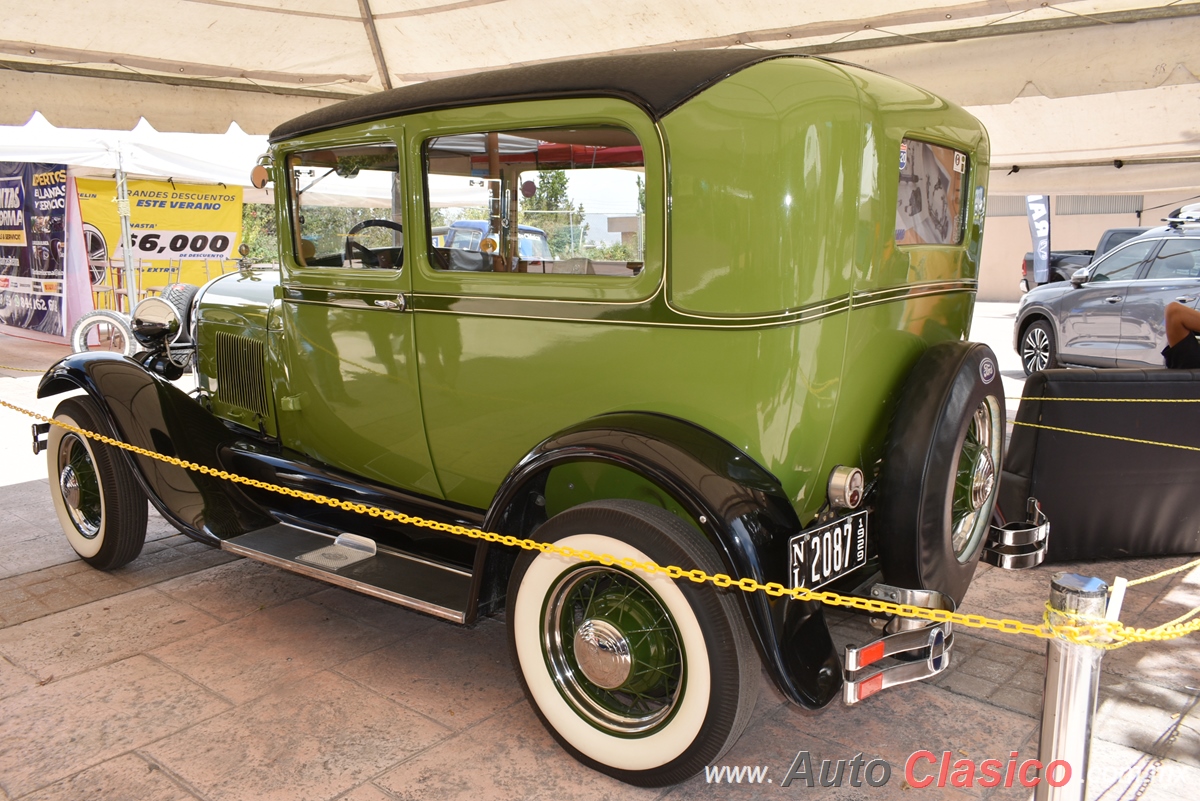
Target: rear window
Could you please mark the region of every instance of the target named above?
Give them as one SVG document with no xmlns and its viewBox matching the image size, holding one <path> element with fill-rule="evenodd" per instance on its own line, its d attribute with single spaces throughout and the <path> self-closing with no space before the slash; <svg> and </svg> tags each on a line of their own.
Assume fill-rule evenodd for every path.
<svg viewBox="0 0 1200 801">
<path fill-rule="evenodd" d="M 964 207 L 963 188 L 967 164 L 967 154 L 946 147 L 905 138 L 901 143 L 899 185 L 895 232 L 896 242 L 901 245 L 937 244 L 942 245 L 959 245 L 963 240 Z"/>
</svg>

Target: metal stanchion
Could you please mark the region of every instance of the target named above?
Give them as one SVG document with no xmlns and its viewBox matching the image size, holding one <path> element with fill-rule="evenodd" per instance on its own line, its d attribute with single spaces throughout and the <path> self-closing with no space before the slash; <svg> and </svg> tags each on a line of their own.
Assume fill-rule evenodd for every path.
<svg viewBox="0 0 1200 801">
<path fill-rule="evenodd" d="M 1047 662 L 1039 750 L 1039 760 L 1043 766 L 1042 779 L 1036 786 L 1035 801 L 1085 801 L 1092 720 L 1096 707 L 1103 650 L 1059 638 L 1047 641 Z M 1055 624 L 1070 625 L 1076 617 L 1103 618 L 1106 612 L 1107 584 L 1100 579 L 1072 573 L 1058 573 L 1052 580 L 1050 596 L 1050 621 Z M 1063 777 L 1062 767 L 1052 771 L 1051 762 L 1064 762 L 1070 767 L 1070 779 L 1056 787 L 1047 780 L 1052 772 L 1057 785 Z"/>
</svg>

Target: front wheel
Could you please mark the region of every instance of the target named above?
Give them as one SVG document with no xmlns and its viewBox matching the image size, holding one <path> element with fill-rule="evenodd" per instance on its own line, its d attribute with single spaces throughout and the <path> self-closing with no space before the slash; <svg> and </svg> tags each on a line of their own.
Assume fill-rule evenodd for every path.
<svg viewBox="0 0 1200 801">
<path fill-rule="evenodd" d="M 1058 366 L 1058 360 L 1053 330 L 1048 322 L 1044 320 L 1037 320 L 1026 328 L 1021 338 L 1020 345 L 1020 354 L 1025 375 L 1029 376 L 1038 371 L 1054 368 Z"/>
<path fill-rule="evenodd" d="M 48 432 L 47 449 L 49 479 L 54 508 L 69 543 L 79 556 L 94 567 L 107 570 L 123 566 L 139 555 L 144 543 L 147 525 L 147 500 L 124 458 L 111 447 L 52 424 Z M 113 436 L 98 406 L 89 397 L 74 397 L 61 402 L 53 414 L 56 420 L 86 431 Z"/>
<path fill-rule="evenodd" d="M 592 562 L 583 562 L 548 553 L 523 554 L 511 576 L 508 595 L 510 650 L 525 693 L 544 725 L 565 749 L 584 764 L 633 785 L 660 786 L 682 782 L 719 758 L 736 740 L 748 721 L 758 690 L 760 663 L 730 591 Z M 563 512 L 538 529 L 538 539 L 582 551 L 718 573 L 723 569 L 711 545 L 695 530 L 665 510 L 637 501 L 592 502 Z"/>
</svg>

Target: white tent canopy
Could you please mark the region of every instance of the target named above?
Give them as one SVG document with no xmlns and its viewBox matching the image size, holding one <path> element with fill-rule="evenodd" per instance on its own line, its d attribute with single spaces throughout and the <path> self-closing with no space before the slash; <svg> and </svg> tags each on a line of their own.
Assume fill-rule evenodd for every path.
<svg viewBox="0 0 1200 801">
<path fill-rule="evenodd" d="M 244 132 L 263 133 L 296 114 L 352 96 L 438 77 L 587 55 L 719 47 L 793 48 L 859 63 L 925 86 L 969 108 L 988 124 L 993 145 L 993 192 L 1144 192 L 1195 188 L 1200 157 L 1200 47 L 1200 3 L 1159 0 L 1080 0 L 1050 4 L 1036 0 L 852 0 L 836 4 L 797 3 L 786 0 L 686 0 L 580 2 L 573 0 L 162 0 L 157 3 L 0 0 L 5 26 L 0 45 L 0 66 L 7 69 L 0 99 L 0 123 L 22 124 L 37 110 L 57 126 L 130 128 L 143 116 L 157 129 L 220 133 L 236 122 Z"/>
</svg>

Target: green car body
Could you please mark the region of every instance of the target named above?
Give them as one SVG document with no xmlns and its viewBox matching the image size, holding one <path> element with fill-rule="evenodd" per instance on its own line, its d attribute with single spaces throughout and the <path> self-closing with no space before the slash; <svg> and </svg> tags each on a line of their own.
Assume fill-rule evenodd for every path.
<svg viewBox="0 0 1200 801">
<path fill-rule="evenodd" d="M 414 510 L 422 516 L 537 539 L 581 511 L 642 517 L 733 576 L 788 582 L 791 539 L 860 505 L 834 502 L 829 482 L 839 465 L 863 470 L 867 508 L 890 504 L 871 529 L 867 564 L 838 574 L 832 586 L 851 590 L 876 570 L 961 597 L 983 544 L 980 533 L 994 501 L 1003 399 L 992 397 L 951 421 L 948 434 L 904 424 L 947 453 L 949 479 L 921 491 L 950 511 L 975 492 L 949 560 L 956 586 L 942 588 L 923 534 L 900 536 L 888 526 L 908 513 L 914 530 L 932 525 L 886 484 L 908 446 L 895 422 L 928 397 L 949 397 L 952 379 L 1000 387 L 988 354 L 963 357 L 977 285 L 988 162 L 988 135 L 969 113 L 927 92 L 861 68 L 796 55 L 729 51 L 591 60 L 556 78 L 551 65 L 412 87 L 312 113 L 276 130 L 266 165 L 275 187 L 280 267 L 229 274 L 201 288 L 189 318 L 200 402 L 181 400 L 167 384 L 125 360 L 71 357 L 47 376 L 42 394 L 83 385 L 124 438 L 217 460 L 227 469 L 289 486 Z M 584 274 L 521 273 L 516 260 L 456 271 L 438 253 L 431 172 L 436 146 L 464 136 L 547 131 L 631 133 L 640 145 L 637 255 L 614 263 L 582 259 Z M 380 595 L 468 623 L 509 603 L 510 626 L 523 615 L 518 588 L 543 566 L 501 548 L 423 530 L 399 530 L 264 493 L 229 489 L 130 457 L 131 472 L 167 517 L 192 536 L 296 570 L 295 553 L 263 557 L 254 531 L 280 525 L 366 533 L 382 547 L 464 575 L 463 596 L 448 603 L 442 584 Z M 544 646 L 556 690 L 588 727 L 614 735 L 598 752 L 554 716 L 526 668 L 527 691 L 552 733 L 583 761 L 634 783 L 678 782 L 729 743 L 670 746 L 656 765 L 620 753 L 623 741 L 645 736 L 649 752 L 688 716 L 687 697 L 702 691 L 670 682 L 648 723 L 602 691 L 610 654 Z M 375 250 L 346 242 L 343 256 L 313 256 L 298 178 L 306 153 L 395 153 L 391 243 Z M 790 699 L 815 710 L 837 696 L 842 674 L 818 604 L 724 594 L 736 628 Z M 917 213 L 900 176 L 917 147 L 953 159 L 944 242 L 911 241 L 898 221 L 898 208 Z M 624 612 L 592 615 L 617 627 L 649 615 L 672 621 L 680 636 L 632 649 L 634 664 L 688 651 L 684 611 L 661 592 L 638 585 L 625 591 Z M 598 578 L 566 571 L 536 605 L 545 621 Z M 152 388 L 155 426 L 115 400 Z M 928 353 L 951 353 L 953 365 L 919 373 Z M 563 661 L 589 678 L 580 685 L 553 667 Z M 656 535 L 629 543 L 652 557 Z M 904 481 L 923 481 L 920 457 Z M 520 666 L 525 647 L 518 632 L 512 648 Z"/>
</svg>

